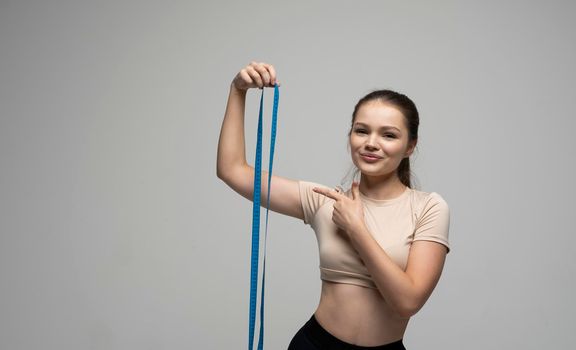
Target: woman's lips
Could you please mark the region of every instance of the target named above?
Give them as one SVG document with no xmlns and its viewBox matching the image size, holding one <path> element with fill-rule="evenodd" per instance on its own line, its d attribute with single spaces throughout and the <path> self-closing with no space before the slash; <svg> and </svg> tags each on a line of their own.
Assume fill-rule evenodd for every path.
<svg viewBox="0 0 576 350">
<path fill-rule="evenodd" d="M 370 156 L 369 155 L 361 154 L 361 158 L 367 162 L 375 162 L 381 159 L 383 158 Z"/>
</svg>

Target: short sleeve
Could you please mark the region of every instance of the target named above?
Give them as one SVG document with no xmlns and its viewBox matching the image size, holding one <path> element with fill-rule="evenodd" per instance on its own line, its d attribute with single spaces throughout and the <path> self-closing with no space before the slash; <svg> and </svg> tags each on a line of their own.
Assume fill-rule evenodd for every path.
<svg viewBox="0 0 576 350">
<path fill-rule="evenodd" d="M 450 214 L 449 206 L 446 201 L 436 192 L 433 192 L 428 195 L 416 224 L 415 232 L 413 240 L 424 240 L 437 242 L 446 246 L 450 253 L 449 236 Z"/>
<path fill-rule="evenodd" d="M 300 199 L 304 215 L 303 222 L 309 226 L 311 222 L 318 209 L 328 201 L 332 200 L 325 196 L 320 194 L 313 191 L 314 187 L 328 188 L 325 186 L 314 182 L 304 181 L 298 181 L 300 194 Z"/>
</svg>

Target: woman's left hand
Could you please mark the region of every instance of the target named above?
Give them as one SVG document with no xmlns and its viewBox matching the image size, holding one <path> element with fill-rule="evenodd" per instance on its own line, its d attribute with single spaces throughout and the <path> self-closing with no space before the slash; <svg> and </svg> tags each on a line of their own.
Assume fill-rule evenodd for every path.
<svg viewBox="0 0 576 350">
<path fill-rule="evenodd" d="M 314 192 L 321 194 L 335 200 L 332 218 L 333 222 L 350 236 L 357 229 L 364 225 L 364 213 L 363 204 L 360 198 L 359 191 L 359 185 L 357 182 L 353 182 L 352 187 L 352 198 L 351 198 L 344 194 L 333 190 L 315 187 L 313 189 Z"/>
</svg>

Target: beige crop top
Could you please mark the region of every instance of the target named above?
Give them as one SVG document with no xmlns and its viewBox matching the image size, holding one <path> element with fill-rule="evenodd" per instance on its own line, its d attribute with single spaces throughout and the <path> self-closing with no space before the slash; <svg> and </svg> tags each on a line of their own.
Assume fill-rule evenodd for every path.
<svg viewBox="0 0 576 350">
<path fill-rule="evenodd" d="M 407 188 L 401 195 L 393 199 L 383 200 L 372 199 L 360 193 L 360 197 L 364 204 L 364 215 L 367 228 L 379 244 L 396 264 L 405 270 L 411 243 L 416 240 L 424 240 L 437 242 L 446 246 L 448 253 L 450 249 L 448 239 L 449 223 L 450 219 L 449 208 L 445 200 L 436 192 L 430 193 Z M 335 282 L 353 284 L 375 289 L 377 288 L 359 255 L 348 240 L 346 233 L 341 231 L 332 220 L 333 205 L 334 200 L 313 191 L 313 187 L 327 187 L 317 183 L 306 181 L 299 181 L 300 198 L 304 214 L 304 223 L 311 226 L 315 232 L 318 243 L 320 263 L 320 279 Z M 345 193 L 350 196 L 350 189 Z"/>
</svg>

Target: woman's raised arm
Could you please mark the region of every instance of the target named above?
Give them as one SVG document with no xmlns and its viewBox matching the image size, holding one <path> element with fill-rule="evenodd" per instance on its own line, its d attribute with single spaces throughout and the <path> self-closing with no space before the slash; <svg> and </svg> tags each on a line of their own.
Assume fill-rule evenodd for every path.
<svg viewBox="0 0 576 350">
<path fill-rule="evenodd" d="M 257 88 L 272 87 L 276 84 L 280 85 L 276 78 L 276 72 L 271 64 L 252 62 L 240 71 L 231 83 L 227 106 L 219 138 L 217 160 L 217 176 L 236 192 L 249 200 L 253 200 L 254 168 L 247 163 L 245 152 L 244 120 L 246 95 L 249 88 Z M 274 175 L 271 177 L 270 210 L 301 219 L 304 216 L 300 200 L 299 187 L 297 181 Z M 266 200 L 268 193 L 268 172 L 262 170 L 262 180 L 261 205 L 266 207 Z"/>
</svg>

